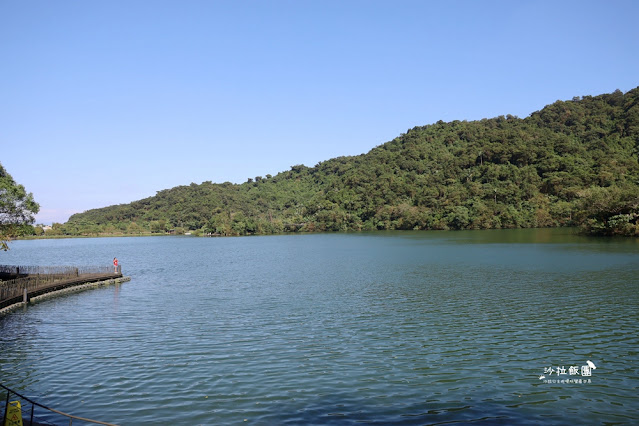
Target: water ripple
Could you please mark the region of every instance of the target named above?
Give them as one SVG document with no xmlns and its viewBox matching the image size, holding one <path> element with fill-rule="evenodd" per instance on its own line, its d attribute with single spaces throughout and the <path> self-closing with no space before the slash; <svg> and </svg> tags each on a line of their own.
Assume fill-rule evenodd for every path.
<svg viewBox="0 0 639 426">
<path fill-rule="evenodd" d="M 19 263 L 29 263 L 29 254 L 46 261 L 45 248 L 57 249 L 56 259 L 82 252 L 82 258 L 112 257 L 115 251 L 134 280 L 118 287 L 104 288 L 45 301 L 0 319 L 0 372 L 3 382 L 38 398 L 39 402 L 79 415 L 124 424 L 315 424 L 528 424 L 635 423 L 639 420 L 637 356 L 639 352 L 637 303 L 639 299 L 639 252 L 634 245 L 603 243 L 544 236 L 542 244 L 523 233 L 512 242 L 494 242 L 496 233 L 455 233 L 292 236 L 226 239 L 122 239 L 38 242 L 32 247 L 25 241 L 9 253 L 23 253 Z M 582 366 L 589 358 L 597 364 L 589 384 L 547 383 L 539 379 L 547 367 Z M 505 237 L 521 231 L 503 231 Z"/>
</svg>

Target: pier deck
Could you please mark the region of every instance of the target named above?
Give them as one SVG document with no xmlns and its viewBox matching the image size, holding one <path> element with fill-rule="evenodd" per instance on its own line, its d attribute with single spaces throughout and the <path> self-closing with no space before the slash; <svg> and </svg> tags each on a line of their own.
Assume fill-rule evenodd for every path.
<svg viewBox="0 0 639 426">
<path fill-rule="evenodd" d="M 123 276 L 120 269 L 116 274 L 114 271 L 108 272 L 103 271 L 82 273 L 75 269 L 76 273 L 70 274 L 30 274 L 16 279 L 5 281 L 0 281 L 0 312 L 13 305 L 17 305 L 27 303 L 33 298 L 39 297 L 49 293 L 57 292 L 67 289 L 71 290 L 75 287 L 84 286 L 88 284 L 113 281 L 121 282 L 129 280 L 128 278 Z"/>
</svg>

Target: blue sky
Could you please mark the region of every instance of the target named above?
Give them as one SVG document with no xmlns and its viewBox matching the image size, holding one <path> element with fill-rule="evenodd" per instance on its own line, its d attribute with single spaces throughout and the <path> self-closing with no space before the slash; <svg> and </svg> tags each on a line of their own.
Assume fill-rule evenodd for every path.
<svg viewBox="0 0 639 426">
<path fill-rule="evenodd" d="M 629 90 L 639 85 L 639 2 L 614 0 L 590 1 L 301 1 L 130 1 L 4 0 L 0 2 L 0 163 L 41 203 L 37 223 L 65 222 L 72 213 L 148 197 L 163 189 L 205 181 L 242 183 L 248 178 L 281 172 L 296 164 L 311 166 L 333 157 L 364 153 L 413 127 L 439 121 L 472 120 L 510 114 L 523 117 L 559 99 Z"/>
</svg>

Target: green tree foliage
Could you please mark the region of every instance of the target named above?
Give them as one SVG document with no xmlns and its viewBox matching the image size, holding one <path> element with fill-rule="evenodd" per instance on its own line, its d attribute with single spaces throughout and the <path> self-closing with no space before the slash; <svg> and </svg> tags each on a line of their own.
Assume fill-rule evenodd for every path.
<svg viewBox="0 0 639 426">
<path fill-rule="evenodd" d="M 598 187 L 591 187 L 580 192 L 580 201 L 581 208 L 579 212 L 583 226 L 589 233 L 599 235 L 628 235 L 639 236 L 639 192 L 636 187 L 625 185 L 624 186 Z"/>
<path fill-rule="evenodd" d="M 39 210 L 39 205 L 35 202 L 31 193 L 27 193 L 23 185 L 17 184 L 9 173 L 8 173 L 0 163 L 0 249 L 5 251 L 8 250 L 8 240 L 17 236 L 24 235 L 30 235 L 35 231 L 31 225 L 34 221 L 34 216 Z"/>
<path fill-rule="evenodd" d="M 242 184 L 204 182 L 160 191 L 154 196 L 125 205 L 111 206 L 75 215 L 62 227 L 63 233 L 73 234 L 113 228 L 136 233 L 145 231 L 162 232 L 174 229 L 197 230 L 214 235 L 264 234 L 295 231 L 331 231 L 397 229 L 471 229 L 566 226 L 581 225 L 586 231 L 598 234 L 637 235 L 637 197 L 639 190 L 639 87 L 624 94 L 620 92 L 556 102 L 522 120 L 510 115 L 470 122 L 465 121 L 441 122 L 412 129 L 363 155 L 330 159 L 311 167 L 296 165 L 276 175 L 255 176 Z"/>
</svg>

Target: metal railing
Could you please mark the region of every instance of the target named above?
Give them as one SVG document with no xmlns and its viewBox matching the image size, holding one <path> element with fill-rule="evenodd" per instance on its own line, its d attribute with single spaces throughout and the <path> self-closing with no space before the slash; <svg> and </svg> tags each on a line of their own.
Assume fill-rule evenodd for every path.
<svg viewBox="0 0 639 426">
<path fill-rule="evenodd" d="M 111 426 L 118 426 L 113 424 L 72 415 L 46 406 L 36 402 L 29 398 L 1 384 L 0 387 L 6 390 L 7 394 L 2 425 L 6 425 L 10 409 L 10 405 L 17 406 L 16 401 L 9 401 L 14 398 L 10 396 L 13 395 L 28 404 L 21 403 L 20 406 L 21 417 L 24 418 L 29 417 L 30 419 L 29 424 L 33 424 L 35 418 L 39 424 L 53 424 L 36 418 L 35 411 L 36 407 L 68 418 L 69 422 L 69 426 L 73 425 L 73 420 L 77 420 L 90 423 Z M 23 405 L 31 404 L 31 409 L 26 411 Z"/>
<path fill-rule="evenodd" d="M 112 266 L 46 266 L 12 265 L 0 265 L 0 274 L 21 276 L 38 275 L 73 275 L 91 273 L 108 273 L 114 270 Z"/>
<path fill-rule="evenodd" d="M 62 281 L 76 279 L 93 275 L 100 275 L 121 274 L 121 265 L 118 265 L 117 273 L 113 266 L 81 266 L 77 267 L 67 266 L 26 266 L 0 265 L 0 276 L 13 278 L 0 281 L 0 303 L 7 300 L 19 297 L 27 293 L 41 289 Z"/>
</svg>

